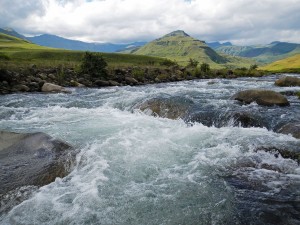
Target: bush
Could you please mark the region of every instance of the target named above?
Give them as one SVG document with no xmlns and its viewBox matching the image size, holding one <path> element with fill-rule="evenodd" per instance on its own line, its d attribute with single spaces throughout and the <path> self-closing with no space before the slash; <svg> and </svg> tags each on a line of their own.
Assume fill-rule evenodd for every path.
<svg viewBox="0 0 300 225">
<path fill-rule="evenodd" d="M 258 67 L 259 66 L 255 64 L 250 66 L 250 70 L 256 70 Z"/>
<path fill-rule="evenodd" d="M 165 66 L 169 67 L 174 66 L 178 66 L 177 62 L 167 59 L 166 59 L 161 62 L 160 63 L 161 66 Z"/>
<path fill-rule="evenodd" d="M 81 67 L 81 73 L 88 74 L 91 76 L 101 78 L 107 78 L 107 69 L 106 71 L 107 64 L 102 55 L 98 53 L 96 53 L 86 52 L 82 60 Z"/>
<path fill-rule="evenodd" d="M 210 71 L 210 67 L 209 64 L 205 63 L 202 63 L 200 67 L 201 72 L 208 73 Z"/>
</svg>

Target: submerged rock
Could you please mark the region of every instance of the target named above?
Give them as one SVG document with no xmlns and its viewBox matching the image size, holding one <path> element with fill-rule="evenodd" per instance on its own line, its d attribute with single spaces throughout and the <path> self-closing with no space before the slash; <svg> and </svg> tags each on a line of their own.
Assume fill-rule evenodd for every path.
<svg viewBox="0 0 300 225">
<path fill-rule="evenodd" d="M 41 92 L 54 93 L 71 93 L 68 89 L 67 91 L 64 87 L 54 84 L 50 83 L 44 83 L 41 89 L 43 91 Z"/>
<path fill-rule="evenodd" d="M 48 184 L 54 181 L 56 177 L 64 177 L 69 173 L 71 166 L 75 160 L 75 151 L 70 145 L 60 140 L 54 139 L 50 136 L 44 133 L 35 133 L 23 134 L 4 131 L 0 131 L 0 197 L 6 193 L 20 187 L 32 185 L 36 186 L 40 186 Z"/>
<path fill-rule="evenodd" d="M 193 101 L 183 98 L 177 97 L 179 98 L 173 97 L 175 98 L 159 98 L 151 99 L 137 106 L 139 109 L 149 115 L 156 116 L 164 118 L 173 119 L 179 119 L 179 118 L 183 119 L 188 115 L 188 111 L 191 106 L 192 104 L 193 106 Z"/>
<path fill-rule="evenodd" d="M 275 85 L 283 87 L 298 86 L 300 86 L 300 78 L 288 76 L 284 77 L 283 77 L 275 81 Z"/>
<path fill-rule="evenodd" d="M 300 139 L 300 122 L 295 122 L 297 123 L 290 123 L 286 124 L 279 129 L 278 128 L 278 133 L 286 134 L 290 134 L 294 137 Z"/>
<path fill-rule="evenodd" d="M 247 90 L 239 92 L 233 96 L 232 97 L 231 99 L 237 100 L 242 102 L 246 104 L 251 104 L 249 103 L 255 102 L 259 105 L 268 106 L 278 105 L 279 106 L 288 106 L 290 105 L 287 99 L 282 95 L 281 94 L 274 91 L 269 90 L 257 89 L 250 89 L 252 90 Z"/>
</svg>

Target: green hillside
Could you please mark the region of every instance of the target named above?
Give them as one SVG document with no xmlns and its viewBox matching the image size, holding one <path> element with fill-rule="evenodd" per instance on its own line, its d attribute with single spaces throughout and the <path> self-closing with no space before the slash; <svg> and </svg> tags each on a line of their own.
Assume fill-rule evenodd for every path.
<svg viewBox="0 0 300 225">
<path fill-rule="evenodd" d="M 186 65 L 190 58 L 194 59 L 202 63 L 206 63 L 210 64 L 212 68 L 233 67 L 249 67 L 250 65 L 255 63 L 254 61 L 240 58 L 233 57 L 229 57 L 223 54 L 219 54 L 211 48 L 203 41 L 198 40 L 190 36 L 183 31 L 175 31 L 168 34 L 147 44 L 136 50 L 132 51 L 132 54 L 139 55 L 146 55 L 151 56 L 162 57 L 174 60 L 178 63 L 182 65 Z"/>
<path fill-rule="evenodd" d="M 0 33 L 0 66 L 18 66 L 31 64 L 35 64 L 38 66 L 55 66 L 63 64 L 67 66 L 71 66 L 74 67 L 79 64 L 85 52 L 83 51 L 75 51 L 59 49 L 50 48 L 37 45 L 25 40 L 12 36 Z M 155 65 L 159 65 L 165 59 L 147 56 L 141 56 L 125 54 L 107 53 L 102 53 L 104 57 L 110 66 L 127 66 L 140 65 L 144 66 Z"/>
<path fill-rule="evenodd" d="M 300 44 L 281 42 L 274 42 L 272 43 L 267 45 L 261 46 L 224 46 L 217 48 L 216 49 L 217 52 L 222 53 L 228 54 L 234 56 L 239 56 L 253 59 L 257 61 L 258 62 L 264 63 L 268 63 L 272 62 L 292 56 L 296 54 L 300 54 Z"/>
<path fill-rule="evenodd" d="M 291 57 L 286 58 L 278 61 L 276 61 L 270 64 L 260 68 L 260 69 L 270 71 L 300 71 L 300 54 L 298 54 Z"/>
</svg>

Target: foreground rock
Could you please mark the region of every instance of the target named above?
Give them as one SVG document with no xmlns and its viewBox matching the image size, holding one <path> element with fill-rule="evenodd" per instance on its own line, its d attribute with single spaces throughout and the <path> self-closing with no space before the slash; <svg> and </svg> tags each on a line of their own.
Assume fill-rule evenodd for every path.
<svg viewBox="0 0 300 225">
<path fill-rule="evenodd" d="M 64 87 L 54 84 L 50 83 L 44 83 L 41 90 L 43 91 L 41 92 L 52 93 L 71 93 L 68 89 L 67 91 Z"/>
<path fill-rule="evenodd" d="M 151 99 L 137 106 L 137 108 L 149 115 L 156 116 L 164 118 L 173 119 L 180 119 L 178 118 L 184 119 L 188 114 L 188 112 L 193 103 L 192 101 L 184 98 L 177 97 L 174 97 L 170 98 L 159 98 Z"/>
<path fill-rule="evenodd" d="M 288 106 L 290 105 L 288 101 L 284 96 L 279 93 L 270 90 L 256 89 L 250 89 L 252 90 L 248 90 L 239 92 L 233 96 L 232 97 L 231 99 L 237 100 L 242 102 L 246 104 L 251 104 L 249 103 L 255 102 L 259 105 L 268 106 L 278 105 L 279 106 Z"/>
<path fill-rule="evenodd" d="M 2 131 L 0 131 L 0 198 L 8 192 L 21 187 L 30 185 L 39 186 L 48 184 L 54 181 L 56 177 L 65 177 L 69 172 L 72 164 L 75 160 L 75 153 L 73 148 L 68 144 L 60 140 L 54 139 L 50 136 L 44 133 L 36 133 L 24 134 Z"/>
<path fill-rule="evenodd" d="M 283 126 L 279 129 L 278 130 L 277 132 L 279 133 L 286 134 L 290 134 L 294 137 L 300 139 L 300 122 L 296 123 L 289 123 Z"/>
<path fill-rule="evenodd" d="M 284 77 L 283 77 L 275 81 L 275 85 L 283 87 L 298 86 L 300 86 L 300 78 L 288 76 Z"/>
</svg>

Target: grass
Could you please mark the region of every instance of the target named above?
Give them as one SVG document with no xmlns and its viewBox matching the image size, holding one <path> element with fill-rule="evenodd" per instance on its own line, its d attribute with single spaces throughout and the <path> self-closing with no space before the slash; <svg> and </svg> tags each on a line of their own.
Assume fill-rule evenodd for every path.
<svg viewBox="0 0 300 225">
<path fill-rule="evenodd" d="M 75 51 L 51 48 L 40 46 L 18 38 L 1 33 L 0 34 L 0 67 L 12 68 L 17 67 L 27 66 L 30 64 L 34 64 L 40 67 L 56 67 L 62 65 L 66 67 L 71 67 L 75 68 L 80 64 L 85 51 Z M 155 57 L 113 53 L 101 53 L 107 62 L 109 67 L 113 68 L 114 67 L 139 66 L 153 66 L 160 67 L 160 63 L 164 61 L 164 59 Z"/>
<path fill-rule="evenodd" d="M 293 72 L 300 73 L 300 54 L 299 54 L 280 60 L 279 60 L 265 66 L 258 68 L 260 69 L 275 72 Z"/>
</svg>

